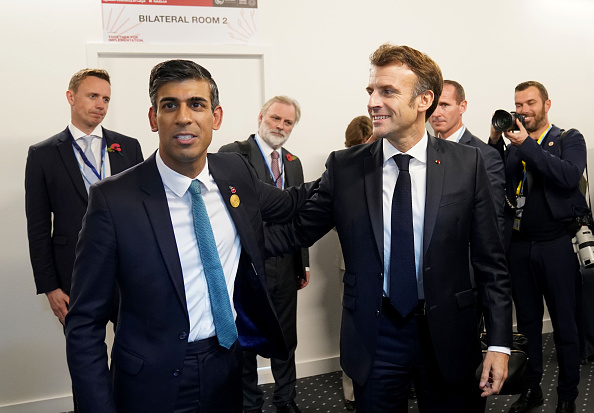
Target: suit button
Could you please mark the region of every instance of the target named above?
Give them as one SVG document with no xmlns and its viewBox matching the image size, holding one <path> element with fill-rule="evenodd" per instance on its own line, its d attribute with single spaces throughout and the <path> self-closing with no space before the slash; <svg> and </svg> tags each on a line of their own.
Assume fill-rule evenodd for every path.
<svg viewBox="0 0 594 413">
<path fill-rule="evenodd" d="M 379 279 L 383 279 L 383 272 L 380 272 L 378 276 Z"/>
<path fill-rule="evenodd" d="M 181 332 L 178 336 L 178 337 L 180 340 L 184 340 L 187 339 L 188 335 L 186 332 Z"/>
<path fill-rule="evenodd" d="M 379 317 L 380 315 L 380 310 L 376 310 L 376 317 Z"/>
<path fill-rule="evenodd" d="M 172 374 L 174 377 L 178 377 L 181 373 L 179 369 L 174 369 L 172 373 Z"/>
</svg>

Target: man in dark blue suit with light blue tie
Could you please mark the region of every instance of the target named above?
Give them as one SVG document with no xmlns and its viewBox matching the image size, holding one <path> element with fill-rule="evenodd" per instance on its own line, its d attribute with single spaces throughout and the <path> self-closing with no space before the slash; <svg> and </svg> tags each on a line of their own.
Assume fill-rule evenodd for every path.
<svg viewBox="0 0 594 413">
<path fill-rule="evenodd" d="M 266 290 L 263 222 L 281 222 L 292 215 L 306 194 L 296 189 L 284 191 L 260 181 L 241 154 L 206 154 L 214 131 L 220 128 L 223 114 L 216 84 L 207 70 L 191 61 L 173 60 L 157 64 L 151 72 L 149 92 L 152 106 L 148 112 L 152 130 L 159 133 L 159 150 L 143 163 L 118 176 L 91 186 L 88 209 L 78 243 L 71 297 L 71 308 L 66 319 L 68 364 L 79 403 L 84 413 L 144 412 L 207 413 L 221 412 L 238 413 L 242 411 L 241 349 L 252 350 L 265 357 L 287 358 L 287 350 L 283 335 Z M 109 293 L 116 285 L 120 288 L 121 302 L 111 359 L 113 372 L 109 372 L 104 338 L 109 304 Z"/>
</svg>

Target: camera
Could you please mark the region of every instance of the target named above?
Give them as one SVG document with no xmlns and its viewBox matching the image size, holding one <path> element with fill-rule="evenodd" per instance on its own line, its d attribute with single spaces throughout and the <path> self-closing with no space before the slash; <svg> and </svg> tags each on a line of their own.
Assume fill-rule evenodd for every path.
<svg viewBox="0 0 594 413">
<path fill-rule="evenodd" d="M 577 254 L 581 265 L 586 268 L 590 268 L 594 267 L 594 236 L 591 229 L 594 223 L 591 216 L 577 217 L 576 222 L 581 225 L 574 238 L 574 250 Z"/>
<path fill-rule="evenodd" d="M 525 116 L 512 111 L 513 112 L 508 112 L 500 109 L 495 111 L 492 120 L 492 124 L 496 130 L 500 132 L 507 131 L 518 131 L 519 129 L 516 123 L 516 119 L 519 119 L 523 126 L 525 127 Z"/>
</svg>

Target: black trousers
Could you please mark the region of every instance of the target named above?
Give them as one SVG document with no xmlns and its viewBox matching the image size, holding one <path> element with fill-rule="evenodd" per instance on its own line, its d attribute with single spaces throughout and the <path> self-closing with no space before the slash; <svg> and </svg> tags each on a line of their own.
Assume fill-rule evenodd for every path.
<svg viewBox="0 0 594 413">
<path fill-rule="evenodd" d="M 272 403 L 278 407 L 282 406 L 294 400 L 296 396 L 296 377 L 295 352 L 297 345 L 297 285 L 295 264 L 291 254 L 266 260 L 266 270 L 267 288 L 287 344 L 289 354 L 289 358 L 285 360 L 270 358 L 271 370 L 275 381 Z M 257 360 L 255 352 L 243 351 L 243 405 L 245 411 L 261 409 L 264 403 L 263 392 L 258 385 Z"/>
<path fill-rule="evenodd" d="M 548 308 L 554 330 L 553 334 L 559 367 L 559 374 L 557 392 L 560 401 L 573 401 L 577 398 L 580 375 L 580 353 L 579 336 L 576 321 L 576 291 L 580 279 L 579 266 L 569 235 L 565 235 L 555 240 L 544 242 L 512 241 L 508 254 L 508 262 L 512 283 L 512 292 L 516 311 L 518 331 L 529 339 L 528 354 L 528 366 L 524 379 L 526 387 L 535 387 L 540 383 L 543 373 L 542 333 L 544 308 L 543 297 Z"/>
<path fill-rule="evenodd" d="M 181 380 L 175 407 L 174 413 L 242 413 L 242 407 L 241 370 L 242 366 L 241 350 L 238 341 L 228 350 L 220 346 L 216 337 L 206 339 L 188 344 Z"/>
<path fill-rule="evenodd" d="M 363 386 L 354 383 L 355 397 L 358 413 L 404 413 L 408 411 L 408 396 L 410 387 L 414 383 L 420 413 L 479 413 L 485 411 L 486 399 L 480 397 L 480 391 L 474 377 L 474 372 L 470 372 L 466 380 L 455 385 L 448 385 L 440 374 L 434 353 L 427 320 L 424 315 L 412 315 L 403 319 L 389 303 L 389 299 L 384 299 L 382 313 L 380 317 L 380 329 L 375 357 L 370 376 Z"/>
</svg>

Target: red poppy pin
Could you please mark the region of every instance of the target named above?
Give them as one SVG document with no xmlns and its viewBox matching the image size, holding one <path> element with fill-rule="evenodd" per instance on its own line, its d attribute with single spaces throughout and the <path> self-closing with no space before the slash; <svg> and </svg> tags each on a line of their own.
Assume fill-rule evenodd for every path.
<svg viewBox="0 0 594 413">
<path fill-rule="evenodd" d="M 297 157 L 289 153 L 287 153 L 286 156 L 287 161 L 291 162 L 296 159 L 297 159 Z"/>
<path fill-rule="evenodd" d="M 435 160 L 435 164 L 438 164 L 439 166 L 440 162 L 439 160 Z"/>
<path fill-rule="evenodd" d="M 122 151 L 120 144 L 116 143 L 112 143 L 107 149 L 108 152 L 117 152 L 122 156 L 124 155 L 120 152 Z"/>
</svg>

